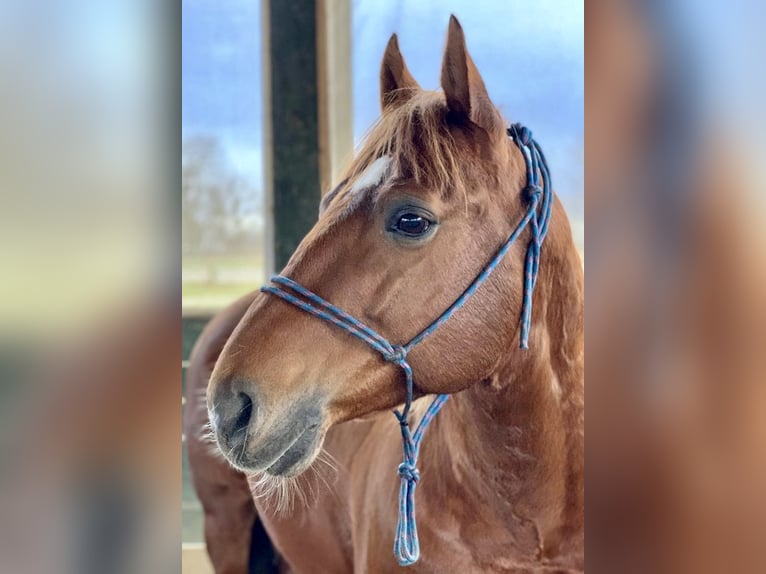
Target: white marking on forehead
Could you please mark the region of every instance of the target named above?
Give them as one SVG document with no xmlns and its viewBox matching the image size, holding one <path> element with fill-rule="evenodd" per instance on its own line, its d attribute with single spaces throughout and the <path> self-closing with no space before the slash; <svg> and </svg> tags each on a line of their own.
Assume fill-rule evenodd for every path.
<svg viewBox="0 0 766 574">
<path fill-rule="evenodd" d="M 376 186 L 381 183 L 386 171 L 390 165 L 392 160 L 391 156 L 382 156 L 374 161 L 357 179 L 352 186 L 350 190 L 351 194 L 356 194 L 362 191 Z"/>
</svg>

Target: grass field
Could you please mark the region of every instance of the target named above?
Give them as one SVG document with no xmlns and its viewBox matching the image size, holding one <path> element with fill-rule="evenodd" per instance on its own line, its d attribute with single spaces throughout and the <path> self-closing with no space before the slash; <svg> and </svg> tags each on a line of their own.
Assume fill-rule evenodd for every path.
<svg viewBox="0 0 766 574">
<path fill-rule="evenodd" d="M 265 274 L 263 256 L 259 254 L 251 255 L 189 256 L 184 256 L 182 264 L 182 305 L 184 314 L 211 313 L 224 307 L 237 298 L 260 287 L 265 279 Z"/>
</svg>

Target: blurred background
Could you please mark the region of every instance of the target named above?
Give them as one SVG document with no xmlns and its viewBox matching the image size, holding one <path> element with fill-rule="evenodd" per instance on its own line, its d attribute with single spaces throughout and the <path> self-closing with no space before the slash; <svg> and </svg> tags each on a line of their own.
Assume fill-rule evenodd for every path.
<svg viewBox="0 0 766 574">
<path fill-rule="evenodd" d="M 529 125 L 549 155 L 555 186 L 573 220 L 578 246 L 587 253 L 587 565 L 591 572 L 763 572 L 766 464 L 764 294 L 764 166 L 765 136 L 762 7 L 752 0 L 717 2 L 606 0 L 579 2 L 457 2 L 125 0 L 9 0 L 0 4 L 0 285 L 0 572 L 166 572 L 184 570 L 206 571 L 200 513 L 179 448 L 182 378 L 195 337 L 217 309 L 254 288 L 286 258 L 316 217 L 317 204 L 377 113 L 377 70 L 388 35 L 396 31 L 410 68 L 423 86 L 435 88 L 448 13 L 457 13 L 491 95 L 508 119 Z M 587 145 L 587 194 L 583 194 L 583 136 Z M 588 90 L 583 123 L 583 63 Z"/>
</svg>

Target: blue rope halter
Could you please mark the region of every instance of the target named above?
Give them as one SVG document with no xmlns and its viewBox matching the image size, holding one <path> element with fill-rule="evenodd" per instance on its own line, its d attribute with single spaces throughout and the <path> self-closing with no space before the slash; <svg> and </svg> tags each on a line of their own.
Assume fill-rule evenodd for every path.
<svg viewBox="0 0 766 574">
<path fill-rule="evenodd" d="M 262 292 L 274 295 L 293 305 L 342 329 L 365 342 L 382 355 L 385 361 L 396 364 L 404 371 L 406 384 L 406 399 L 402 410 L 393 410 L 400 424 L 404 458 L 398 469 L 400 479 L 399 514 L 394 546 L 394 553 L 400 565 L 407 566 L 416 562 L 420 554 L 415 512 L 415 489 L 420 476 L 416 465 L 420 446 L 425 430 L 447 400 L 449 395 L 437 395 L 426 411 L 416 430 L 412 432 L 408 421 L 413 395 L 413 371 L 407 360 L 408 353 L 443 324 L 472 296 L 499 264 L 525 227 L 530 225 L 531 235 L 526 254 L 523 301 L 520 322 L 520 347 L 527 350 L 531 319 L 532 295 L 537 280 L 541 245 L 547 233 L 552 204 L 552 194 L 549 170 L 544 155 L 528 129 L 519 124 L 515 124 L 506 131 L 522 152 L 526 165 L 527 181 L 524 192 L 529 209 L 511 234 L 481 272 L 449 308 L 405 345 L 395 345 L 347 313 L 285 276 L 273 276 L 270 284 L 261 288 Z"/>
</svg>

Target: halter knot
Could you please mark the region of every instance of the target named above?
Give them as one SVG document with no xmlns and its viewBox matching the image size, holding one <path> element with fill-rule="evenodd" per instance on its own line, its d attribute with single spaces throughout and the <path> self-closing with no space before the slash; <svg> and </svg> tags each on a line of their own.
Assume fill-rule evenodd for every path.
<svg viewBox="0 0 766 574">
<path fill-rule="evenodd" d="M 526 198 L 529 202 L 538 201 L 543 192 L 543 188 L 538 184 L 530 183 L 524 189 L 524 194 Z"/>
<path fill-rule="evenodd" d="M 532 132 L 526 127 L 519 123 L 514 123 L 507 131 L 508 135 L 512 137 L 518 144 L 524 146 L 528 146 L 532 140 Z"/>
<path fill-rule="evenodd" d="M 418 482 L 420 478 L 420 474 L 418 469 L 412 464 L 406 462 L 402 462 L 398 467 L 398 475 L 402 478 L 414 483 Z"/>
<path fill-rule="evenodd" d="M 399 345 L 392 345 L 392 350 L 381 354 L 386 362 L 396 363 L 400 364 L 406 360 L 407 350 L 403 346 Z"/>
</svg>

